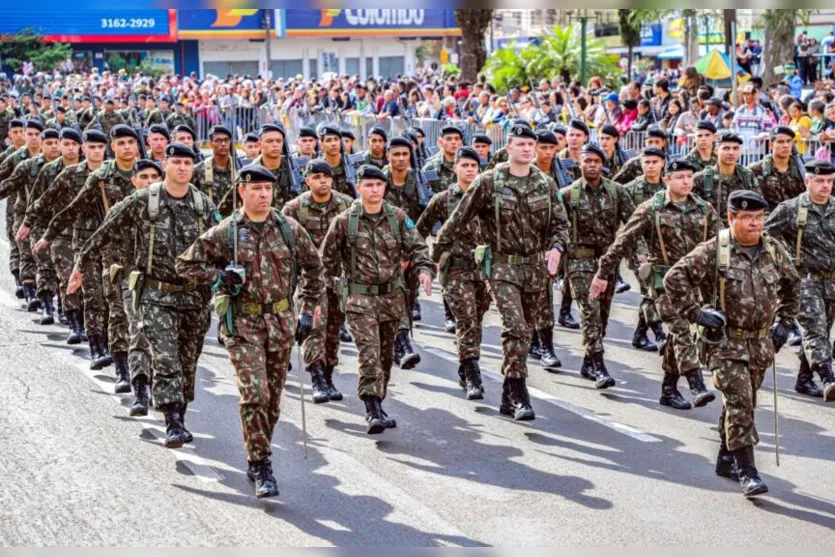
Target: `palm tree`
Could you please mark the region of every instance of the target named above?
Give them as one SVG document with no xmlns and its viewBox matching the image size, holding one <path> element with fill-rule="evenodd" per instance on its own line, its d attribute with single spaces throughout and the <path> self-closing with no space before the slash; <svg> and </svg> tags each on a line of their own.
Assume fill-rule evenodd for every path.
<svg viewBox="0 0 835 557">
<path fill-rule="evenodd" d="M 498 91 L 506 91 L 513 87 L 525 85 L 536 74 L 530 72 L 530 67 L 537 54 L 537 47 L 531 44 L 518 51 L 515 41 L 511 41 L 508 46 L 495 50 L 487 60 L 483 70 L 490 81 Z"/>
<path fill-rule="evenodd" d="M 623 44 L 627 47 L 628 55 L 628 62 L 627 73 L 628 79 L 632 79 L 633 52 L 635 47 L 641 45 L 641 23 L 635 16 L 636 10 L 622 9 L 618 9 L 619 23 L 619 29 Z"/>
</svg>

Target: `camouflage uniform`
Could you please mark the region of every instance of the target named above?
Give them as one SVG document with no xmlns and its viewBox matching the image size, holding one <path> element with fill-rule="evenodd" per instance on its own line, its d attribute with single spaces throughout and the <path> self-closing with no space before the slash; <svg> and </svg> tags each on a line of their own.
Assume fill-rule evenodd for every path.
<svg viewBox="0 0 835 557">
<path fill-rule="evenodd" d="M 497 166 L 498 164 L 508 162 L 509 158 L 509 155 L 505 147 L 502 147 L 493 154 L 484 170 L 491 170 Z"/>
<path fill-rule="evenodd" d="M 146 129 L 155 124 L 165 124 L 168 117 L 171 113 L 170 109 L 165 111 L 159 108 L 155 108 L 148 116 L 144 128 Z"/>
<path fill-rule="evenodd" d="M 618 172 L 613 176 L 612 181 L 624 185 L 628 184 L 643 174 L 643 169 L 641 163 L 641 157 L 640 156 L 629 159 Z"/>
<path fill-rule="evenodd" d="M 603 163 L 603 168 L 608 169 L 608 173 L 604 173 L 603 177 L 610 180 L 618 173 L 621 168 L 620 158 L 616 150 L 611 157 L 606 159 Z"/>
<path fill-rule="evenodd" d="M 385 398 L 394 355 L 394 342 L 400 321 L 406 310 L 400 261 L 409 261 L 411 268 L 432 275 L 434 270 L 428 255 L 428 248 L 405 212 L 384 201 L 382 213 L 373 216 L 366 213 L 358 199 L 349 209 L 332 221 L 321 250 L 326 276 L 336 276 L 341 265 L 350 291 L 346 305 L 347 320 L 359 353 L 359 396 Z M 349 232 L 349 222 L 352 218 L 358 220 L 354 247 Z"/>
<path fill-rule="evenodd" d="M 340 325 L 345 321 L 345 316 L 340 307 L 338 297 L 334 289 L 333 276 L 327 274 L 325 278 L 326 290 L 325 295 L 321 297 L 315 311 L 313 329 L 303 345 L 304 359 L 307 369 L 319 361 L 325 367 L 334 368 L 338 363 L 338 356 Z M 331 222 L 351 205 L 354 200 L 333 190 L 330 201 L 324 204 L 315 203 L 310 192 L 306 192 L 284 206 L 282 213 L 298 222 L 307 233 L 317 249 L 321 247 Z"/>
<path fill-rule="evenodd" d="M 10 270 L 13 274 L 20 271 L 20 250 L 15 240 L 15 236 L 17 231 L 14 227 L 14 223 L 13 210 L 17 195 L 16 191 L 8 194 L 6 205 L 6 227 L 7 237 L 10 243 L 10 249 L 9 264 Z M 2 162 L 0 162 L 0 183 L 10 177 L 18 164 L 30 157 L 28 149 L 25 147 L 15 150 L 13 146 L 9 146 L 3 154 Z"/>
<path fill-rule="evenodd" d="M 125 121 L 119 112 L 115 111 L 109 113 L 105 110 L 100 112 L 99 115 L 98 120 L 101 125 L 102 131 L 105 135 L 105 137 L 110 138 L 110 130 L 116 125 L 125 124 Z"/>
<path fill-rule="evenodd" d="M 474 218 L 464 230 L 455 237 L 449 257 L 442 287 L 444 297 L 456 321 L 456 336 L 459 363 L 469 359 L 479 360 L 483 317 L 490 305 L 490 298 L 485 281 L 482 279 L 473 257 L 473 251 L 477 246 L 485 243 L 479 219 Z M 465 195 L 455 183 L 447 190 L 432 197 L 427 207 L 417 222 L 418 233 L 427 238 L 437 222 L 445 223 Z"/>
<path fill-rule="evenodd" d="M 194 400 L 194 385 L 197 363 L 211 319 L 208 307 L 210 288 L 189 283 L 175 272 L 175 255 L 185 252 L 202 232 L 214 224 L 217 213 L 214 205 L 205 194 L 191 186 L 187 195 L 179 199 L 169 197 L 162 183 L 133 193 L 111 208 L 101 225 L 78 254 L 79 264 L 83 265 L 90 256 L 104 251 L 103 261 L 117 263 L 121 247 L 113 241 L 126 231 L 136 230 L 135 268 L 143 272 L 142 290 L 139 294 L 140 328 L 150 346 L 154 378 L 152 391 L 155 406 L 160 410 L 172 405 L 181 407 Z M 154 220 L 149 213 L 150 196 L 155 190 L 159 195 L 158 214 Z M 202 210 L 197 206 L 202 198 Z M 123 303 L 119 288 L 119 303 Z M 94 178 L 97 172 L 88 181 L 88 186 Z"/>
<path fill-rule="evenodd" d="M 444 154 L 440 153 L 426 162 L 422 170 L 424 173 L 429 172 L 437 172 L 439 179 L 429 183 L 430 189 L 435 193 L 439 193 L 446 190 L 457 181 L 457 177 L 453 169 L 454 162 L 445 161 Z"/>
<path fill-rule="evenodd" d="M 439 232 L 433 252 L 433 257 L 437 263 L 444 252 L 453 252 L 455 244 L 477 216 L 481 220 L 485 240 L 492 252 L 492 275 L 489 281 L 491 293 L 502 318 L 502 374 L 511 379 L 523 379 L 527 377 L 527 357 L 537 309 L 550 280 L 542 253 L 554 248 L 564 250 L 568 242 L 568 222 L 553 180 L 532 166 L 530 176 L 522 178 L 511 176 L 508 163 L 503 163 L 477 177 Z M 496 220 L 496 204 L 499 205 L 499 221 Z"/>
<path fill-rule="evenodd" d="M 725 227 L 728 227 L 727 212 L 727 199 L 731 192 L 742 189 L 748 189 L 760 192 L 758 181 L 751 171 L 737 164 L 733 177 L 721 177 L 721 188 L 720 187 L 720 172 L 717 164 L 698 173 L 694 177 L 693 193 L 711 203 L 722 220 Z M 721 199 L 718 198 L 721 189 Z"/>
<path fill-rule="evenodd" d="M 715 152 L 713 152 L 708 160 L 703 160 L 697 149 L 693 148 L 683 159 L 693 164 L 697 168 L 697 172 L 701 171 L 710 166 L 713 166 L 717 164 L 717 156 Z"/>
<path fill-rule="evenodd" d="M 345 170 L 344 165 L 340 163 L 336 166 L 330 166 L 333 173 L 333 190 L 348 196 L 355 200 L 356 197 L 355 187 L 348 183 L 348 179 Z"/>
<path fill-rule="evenodd" d="M 752 164 L 747 167 L 753 174 L 757 180 L 762 193 L 769 205 L 769 210 L 773 211 L 781 202 L 795 198 L 806 191 L 805 183 L 794 157 L 790 157 L 788 172 L 779 172 L 773 164 L 773 154 L 768 154 L 762 160 Z"/>
<path fill-rule="evenodd" d="M 81 130 L 86 130 L 89 125 L 95 120 L 95 115 L 96 113 L 94 107 L 89 107 L 89 108 L 78 111 L 78 117 L 77 121 Z"/>
<path fill-rule="evenodd" d="M 718 344 L 706 346 L 708 364 L 713 374 L 714 386 L 723 393 L 723 407 L 720 419 L 724 429 L 727 448 L 731 451 L 758 444 L 759 438 L 754 422 L 754 409 L 756 405 L 756 392 L 761 385 L 766 371 L 773 363 L 774 355 L 769 328 L 776 319 L 789 327 L 797 314 L 799 299 L 799 278 L 784 248 L 765 235 L 752 258 L 731 238 L 729 267 L 725 275 L 724 303 L 719 302 L 727 317 L 727 337 Z M 700 245 L 673 266 L 664 279 L 664 285 L 672 310 L 691 323 L 698 322 L 702 300 L 710 300 L 717 286 L 715 282 L 717 242 L 716 238 Z"/>
<path fill-rule="evenodd" d="M 15 118 L 14 112 L 8 108 L 0 113 L 0 146 L 2 146 L 6 138 L 7 138 L 10 127 L 11 120 Z"/>
<path fill-rule="evenodd" d="M 288 202 L 295 198 L 298 194 L 292 190 L 292 180 L 289 162 L 286 157 L 282 157 L 279 169 L 272 169 L 265 166 L 277 178 L 273 185 L 273 197 L 272 206 L 280 211 L 284 206 Z M 231 187 L 221 199 L 218 209 L 222 215 L 232 215 L 233 202 L 232 195 L 238 196 L 237 207 L 241 207 L 241 202 L 237 192 L 237 188 Z M 261 154 L 250 164 L 264 166 Z"/>
<path fill-rule="evenodd" d="M 234 189 L 234 181 L 232 175 L 231 167 L 235 163 L 230 155 L 227 168 L 220 168 L 214 164 L 214 158 L 210 156 L 195 166 L 192 182 L 199 189 L 206 194 L 215 204 L 219 205 L 229 192 Z"/>
<path fill-rule="evenodd" d="M 15 210 L 22 213 L 21 224 L 31 227 L 29 238 L 31 247 L 35 245 L 31 240 L 40 238 L 48 222 L 39 224 L 33 228 L 27 218 L 29 209 L 34 205 L 53 183 L 56 178 L 65 168 L 63 158 L 59 158 L 44 165 L 26 197 L 26 201 L 22 203 L 22 197 L 18 196 L 17 204 L 22 205 Z M 59 292 L 59 282 L 54 263 L 52 259 L 51 250 L 33 254 L 37 264 L 37 280 L 38 294 L 54 294 Z M 57 207 L 52 207 L 53 212 Z"/>
<path fill-rule="evenodd" d="M 366 150 L 364 154 L 363 161 L 359 164 L 366 165 L 371 165 L 376 167 L 382 170 L 386 165 L 387 167 L 388 162 L 384 154 L 382 158 L 378 159 L 373 157 L 370 150 Z"/>
<path fill-rule="evenodd" d="M 223 338 L 235 371 L 240 397 L 240 415 L 246 452 L 250 463 L 270 457 L 273 432 L 279 418 L 281 393 L 286 379 L 296 326 L 292 297 L 298 268 L 301 279 L 297 295 L 300 301 L 299 312 L 312 313 L 323 292 L 322 264 L 315 245 L 301 226 L 292 219 L 286 219 L 285 224 L 292 232 L 294 246 L 289 246 L 274 209 L 262 226 L 257 226 L 241 213 L 228 218 L 199 237 L 190 248 L 177 259 L 175 267 L 182 279 L 208 285 L 216 281 L 223 266 L 233 260 L 233 219 L 237 219 L 238 235 L 238 261 L 246 270 L 246 278 L 240 294 L 234 300 L 233 330 Z"/>
<path fill-rule="evenodd" d="M 568 187 L 561 190 L 562 200 L 572 224 L 570 246 L 567 252 L 567 275 L 574 300 L 578 303 L 581 316 L 583 347 L 586 356 L 590 358 L 595 354 L 604 352 L 603 343 L 614 293 L 615 275 L 600 277 L 609 282 L 608 289 L 595 300 L 589 299 L 589 291 L 596 268 L 597 260 L 614 241 L 620 224 L 626 222 L 635 209 L 631 196 L 617 183 L 601 178 L 599 186 L 595 188 L 589 186 L 585 179 L 578 180 Z"/>
<path fill-rule="evenodd" d="M 168 129 L 173 131 L 178 125 L 185 125 L 195 132 L 197 131 L 197 127 L 195 119 L 190 115 L 180 110 L 179 114 L 175 109 L 168 116 L 165 121 Z"/>
<path fill-rule="evenodd" d="M 573 180 L 577 180 L 582 178 L 582 173 L 578 161 L 575 160 L 575 165 L 570 168 L 566 168 L 566 171 Z M 560 160 L 573 160 L 570 155 L 568 148 L 566 147 L 557 155 Z"/>
</svg>

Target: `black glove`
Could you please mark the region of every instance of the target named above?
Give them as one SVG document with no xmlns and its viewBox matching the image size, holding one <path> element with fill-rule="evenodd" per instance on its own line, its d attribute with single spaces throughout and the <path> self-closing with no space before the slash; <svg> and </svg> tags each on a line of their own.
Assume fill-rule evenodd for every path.
<svg viewBox="0 0 835 557">
<path fill-rule="evenodd" d="M 779 352 L 783 345 L 786 343 L 792 327 L 790 327 L 781 322 L 776 322 L 771 329 L 771 336 L 774 347 L 775 354 Z"/>
<path fill-rule="evenodd" d="M 307 313 L 301 313 L 298 320 L 295 336 L 297 342 L 300 346 L 310 334 L 313 326 L 313 318 L 311 314 Z"/>
<path fill-rule="evenodd" d="M 233 290 L 240 288 L 243 284 L 243 278 L 239 272 L 232 268 L 227 268 L 220 272 L 220 280 L 228 289 Z"/>
<path fill-rule="evenodd" d="M 725 314 L 721 311 L 710 307 L 706 307 L 701 310 L 698 321 L 698 324 L 706 328 L 714 330 L 720 330 L 725 327 L 727 322 Z"/>
</svg>

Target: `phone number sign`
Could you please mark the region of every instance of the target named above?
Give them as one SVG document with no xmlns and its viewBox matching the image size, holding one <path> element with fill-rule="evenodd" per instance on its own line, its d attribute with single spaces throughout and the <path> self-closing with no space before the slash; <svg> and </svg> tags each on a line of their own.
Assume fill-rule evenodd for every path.
<svg viewBox="0 0 835 557">
<path fill-rule="evenodd" d="M 177 42 L 176 10 L 81 10 L 59 11 L 46 14 L 34 11 L 0 11 L 0 34 L 14 34 L 30 29 L 48 41 L 76 43 L 105 42 Z"/>
</svg>

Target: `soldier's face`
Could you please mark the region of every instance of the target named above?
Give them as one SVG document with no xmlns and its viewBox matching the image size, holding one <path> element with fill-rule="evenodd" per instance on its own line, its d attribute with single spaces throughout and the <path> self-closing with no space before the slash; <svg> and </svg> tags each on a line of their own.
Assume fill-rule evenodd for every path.
<svg viewBox="0 0 835 557">
<path fill-rule="evenodd" d="M 710 148 L 713 144 L 715 140 L 715 134 L 714 134 L 708 130 L 698 130 L 696 134 L 696 144 L 698 149 L 705 150 Z"/>
<path fill-rule="evenodd" d="M 353 150 L 354 140 L 348 137 L 343 137 L 343 144 L 345 148 L 346 153 L 352 153 Z"/>
<path fill-rule="evenodd" d="M 720 144 L 718 148 L 718 160 L 724 165 L 728 166 L 736 164 L 740 155 L 740 145 L 732 142 L 726 142 Z"/>
<path fill-rule="evenodd" d="M 257 142 L 248 142 L 243 144 L 243 148 L 246 158 L 253 159 L 257 157 L 259 152 L 259 146 Z"/>
<path fill-rule="evenodd" d="M 485 143 L 474 143 L 473 146 L 480 158 L 485 158 L 489 159 L 490 155 L 490 145 Z"/>
<path fill-rule="evenodd" d="M 445 154 L 450 157 L 454 156 L 458 149 L 462 144 L 462 139 L 460 135 L 456 133 L 450 133 L 443 136 L 440 141 L 440 145 Z"/>
<path fill-rule="evenodd" d="M 693 176 L 693 172 L 689 170 L 672 172 L 664 176 L 664 181 L 667 187 L 671 199 L 675 202 L 683 201 L 691 192 L 694 184 Z"/>
<path fill-rule="evenodd" d="M 567 132 L 567 143 L 570 148 L 574 150 L 581 148 L 585 143 L 587 139 L 587 135 L 580 130 L 573 129 L 575 128 L 570 128 Z"/>
<path fill-rule="evenodd" d="M 216 134 L 211 139 L 211 146 L 214 156 L 223 157 L 228 157 L 230 153 L 231 143 L 231 138 L 224 134 Z"/>
<path fill-rule="evenodd" d="M 791 155 L 793 143 L 793 138 L 790 138 L 785 135 L 777 135 L 772 142 L 772 148 L 774 156 L 781 159 L 786 159 Z"/>
<path fill-rule="evenodd" d="M 321 140 L 321 145 L 323 150 L 326 155 L 333 157 L 340 153 L 340 138 L 334 135 L 325 135 Z"/>
<path fill-rule="evenodd" d="M 34 128 L 26 128 L 25 133 L 27 146 L 31 148 L 36 148 L 40 147 L 41 143 L 41 138 L 40 131 Z"/>
<path fill-rule="evenodd" d="M 193 147 L 194 141 L 193 137 L 187 132 L 180 132 L 174 135 L 174 142 L 182 143 L 188 145 L 189 147 Z"/>
<path fill-rule="evenodd" d="M 157 133 L 151 133 L 148 137 L 147 142 L 149 147 L 152 152 L 158 154 L 162 154 L 166 145 L 168 144 L 168 140 L 163 134 Z"/>
<path fill-rule="evenodd" d="M 599 142 L 600 146 L 605 152 L 610 153 L 614 148 L 615 138 L 609 135 L 600 133 L 599 136 Z"/>
<path fill-rule="evenodd" d="M 652 147 L 662 149 L 664 148 L 665 141 L 663 139 L 655 137 L 647 137 L 645 140 L 645 147 Z"/>
<path fill-rule="evenodd" d="M 537 163 L 544 165 L 550 165 L 556 155 L 557 149 L 557 145 L 546 143 L 537 143 L 536 148 L 536 157 Z"/>
<path fill-rule="evenodd" d="M 761 237 L 765 219 L 765 215 L 763 210 L 757 211 L 741 211 L 735 214 L 729 212 L 729 225 L 733 233 L 734 238 L 742 245 L 747 246 L 754 245 L 758 243 Z"/>
<path fill-rule="evenodd" d="M 602 171 L 603 162 L 598 155 L 590 153 L 582 156 L 580 164 L 583 176 L 588 181 L 595 181 L 599 179 Z"/>
<path fill-rule="evenodd" d="M 385 141 L 380 135 L 376 134 L 371 134 L 368 139 L 368 145 L 372 156 L 376 158 L 382 158 L 385 151 Z M 346 144 L 346 149 L 348 148 Z"/>
<path fill-rule="evenodd" d="M 271 182 L 258 182 L 256 183 L 247 183 L 239 185 L 238 191 L 242 201 L 244 212 L 249 215 L 261 216 L 269 213 L 272 204 L 273 196 L 273 187 Z"/>
<path fill-rule="evenodd" d="M 650 178 L 654 181 L 660 176 L 663 163 L 663 160 L 655 156 L 647 156 L 642 158 L 641 163 L 642 169 L 645 177 Z"/>
<path fill-rule="evenodd" d="M 478 163 L 469 158 L 462 158 L 457 161 L 454 168 L 457 178 L 459 184 L 463 184 L 468 187 L 475 179 L 480 171 L 480 167 Z"/>
<path fill-rule="evenodd" d="M 111 149 L 112 149 L 116 159 L 123 160 L 123 161 L 134 160 L 138 154 L 138 146 L 137 142 L 134 138 L 126 137 L 121 137 L 111 141 Z"/>
<path fill-rule="evenodd" d="M 78 157 L 79 153 L 79 144 L 71 139 L 61 139 L 60 144 L 61 156 L 66 159 L 72 160 Z"/>
<path fill-rule="evenodd" d="M 333 177 L 322 172 L 309 174 L 305 179 L 305 182 L 315 198 L 325 198 L 329 196 L 331 192 L 333 183 Z"/>
<path fill-rule="evenodd" d="M 276 159 L 280 157 L 283 151 L 284 141 L 284 137 L 282 133 L 277 131 L 273 131 L 263 134 L 260 139 L 261 145 L 261 152 L 269 158 Z"/>
<path fill-rule="evenodd" d="M 373 206 L 379 205 L 382 202 L 386 187 L 386 182 L 381 180 L 371 178 L 373 179 L 361 179 L 357 186 L 357 191 L 363 203 Z"/>
<path fill-rule="evenodd" d="M 410 166 L 410 150 L 406 147 L 399 146 L 401 147 L 393 147 L 388 154 L 388 159 L 391 164 L 393 170 L 400 172 L 407 170 Z"/>
<path fill-rule="evenodd" d="M 298 145 L 300 154 L 309 157 L 313 155 L 315 151 L 316 139 L 311 137 L 299 137 L 297 140 L 297 145 Z"/>
<path fill-rule="evenodd" d="M 805 180 L 807 191 L 812 201 L 817 204 L 826 204 L 832 192 L 834 174 L 829 176 L 808 174 Z"/>
<path fill-rule="evenodd" d="M 518 164 L 528 164 L 534 159 L 536 143 L 534 139 L 523 137 L 513 137 L 508 140 L 507 147 L 510 162 Z"/>
<path fill-rule="evenodd" d="M 166 174 L 166 178 L 170 180 L 174 185 L 184 186 L 190 182 L 193 175 L 194 165 L 194 159 L 187 157 L 168 157 L 164 162 L 164 169 Z"/>
<path fill-rule="evenodd" d="M 101 143 L 88 143 L 81 146 L 86 158 L 90 163 L 97 164 L 101 163 L 104 159 L 105 153 L 106 151 L 105 144 Z"/>
<path fill-rule="evenodd" d="M 52 160 L 56 158 L 61 155 L 61 145 L 59 139 L 47 139 L 42 142 L 42 150 L 44 155 L 47 160 Z"/>
<path fill-rule="evenodd" d="M 12 143 L 17 146 L 21 145 L 25 141 L 25 137 L 24 128 L 18 127 L 9 129 L 8 135 Z"/>
<path fill-rule="evenodd" d="M 132 176 L 131 181 L 136 190 L 146 189 L 150 184 L 161 181 L 161 175 L 155 170 L 146 168 Z"/>
</svg>

